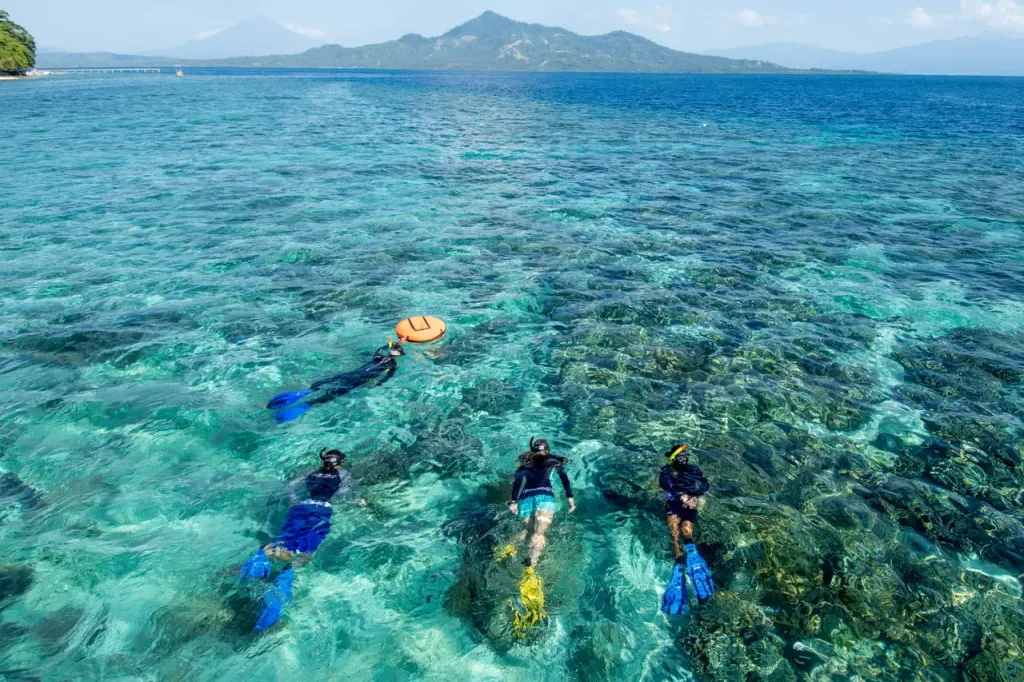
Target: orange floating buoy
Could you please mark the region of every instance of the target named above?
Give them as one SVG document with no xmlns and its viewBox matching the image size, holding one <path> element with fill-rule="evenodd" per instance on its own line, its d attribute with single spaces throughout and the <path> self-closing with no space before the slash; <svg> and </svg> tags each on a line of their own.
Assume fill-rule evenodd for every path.
<svg viewBox="0 0 1024 682">
<path fill-rule="evenodd" d="M 443 337 L 446 332 L 446 326 L 444 322 L 436 317 L 426 316 L 409 317 L 398 324 L 395 329 L 397 336 L 407 341 L 421 343 L 435 341 Z"/>
</svg>

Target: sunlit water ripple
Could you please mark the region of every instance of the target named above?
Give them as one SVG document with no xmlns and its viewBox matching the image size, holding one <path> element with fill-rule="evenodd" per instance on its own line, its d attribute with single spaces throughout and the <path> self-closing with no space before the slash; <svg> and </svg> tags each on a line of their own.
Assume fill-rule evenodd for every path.
<svg viewBox="0 0 1024 682">
<path fill-rule="evenodd" d="M 961 679 L 1024 679 L 1022 395 L 1024 376 L 1024 79 L 968 79 L 199 71 L 174 77 L 56 78 L 0 84 L 0 253 L 0 678 L 57 680 L 630 680 Z M 332 535 L 299 577 L 285 625 L 259 637 L 251 633 L 253 606 L 234 580 L 239 562 L 277 530 L 286 506 L 281 489 L 324 445 L 344 448 L 368 507 L 340 509 Z M 516 455 L 533 434 L 548 436 L 570 464 L 581 507 L 572 518 L 560 512 L 541 566 L 552 619 L 525 644 L 510 636 L 508 604 L 519 576 L 514 562 L 494 565 L 492 550 L 517 529 L 504 507 Z M 657 607 L 672 562 L 654 478 L 661 451 L 686 439 L 712 482 L 699 538 L 723 592 L 688 618 L 666 620 Z M 281 428 L 262 407 L 269 396 L 362 362 L 400 318 L 421 311 L 449 320 L 446 342 L 412 350 L 386 388 L 354 393 Z"/>
</svg>

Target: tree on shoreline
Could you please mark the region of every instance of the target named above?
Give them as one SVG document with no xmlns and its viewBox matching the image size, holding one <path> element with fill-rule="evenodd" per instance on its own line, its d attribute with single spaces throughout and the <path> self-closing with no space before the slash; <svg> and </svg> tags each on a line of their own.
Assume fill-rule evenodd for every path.
<svg viewBox="0 0 1024 682">
<path fill-rule="evenodd" d="M 34 66 L 36 46 L 33 37 L 22 27 L 12 21 L 6 11 L 0 9 L 0 73 L 19 73 L 31 70 Z"/>
</svg>

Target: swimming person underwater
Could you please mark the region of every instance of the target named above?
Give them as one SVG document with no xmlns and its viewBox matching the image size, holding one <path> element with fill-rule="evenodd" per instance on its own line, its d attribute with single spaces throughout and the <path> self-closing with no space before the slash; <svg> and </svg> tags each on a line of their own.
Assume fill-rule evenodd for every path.
<svg viewBox="0 0 1024 682">
<path fill-rule="evenodd" d="M 369 361 L 357 369 L 315 382 L 307 390 L 281 393 L 270 399 L 266 407 L 274 411 L 274 418 L 281 424 L 297 419 L 307 412 L 313 405 L 326 403 L 357 388 L 372 384 L 378 386 L 382 385 L 392 378 L 397 370 L 397 359 L 404 354 L 401 338 L 396 344 L 389 339 L 388 345 L 377 349 Z"/>
<path fill-rule="evenodd" d="M 555 509 L 555 500 L 551 480 L 551 473 L 556 471 L 569 504 L 569 513 L 574 512 L 576 507 L 571 485 L 564 468 L 568 459 L 551 454 L 548 441 L 531 439 L 530 449 L 519 456 L 520 465 L 515 473 L 510 510 L 526 523 L 526 529 L 517 537 L 516 542 L 500 550 L 496 559 L 500 561 L 516 554 L 515 545 L 526 541 L 529 535 L 529 553 L 524 562 L 523 575 L 519 585 L 519 595 L 522 611 L 510 600 L 513 613 L 513 631 L 517 637 L 524 638 L 546 618 L 542 580 L 536 573 L 534 567 L 546 545 L 546 533 L 553 521 Z"/>
<path fill-rule="evenodd" d="M 686 444 L 679 444 L 665 454 L 668 463 L 660 469 L 659 486 L 666 491 L 667 522 L 673 541 L 673 547 L 676 560 L 670 581 L 663 598 L 662 611 L 674 615 L 685 613 L 687 609 L 687 597 L 686 576 L 690 579 L 699 600 L 704 601 L 714 595 L 714 585 L 709 567 L 698 551 L 693 539 L 700 498 L 709 490 L 710 485 L 700 468 L 689 463 Z M 685 544 L 686 554 L 685 559 L 680 544 L 681 537 Z"/>
<path fill-rule="evenodd" d="M 551 480 L 552 471 L 557 473 L 569 505 L 569 513 L 574 512 L 576 507 L 571 485 L 564 468 L 569 459 L 551 454 L 547 440 L 540 439 L 535 441 L 531 439 L 530 449 L 519 456 L 520 465 L 515 474 L 510 510 L 526 523 L 527 529 L 517 539 L 522 543 L 530 534 L 529 555 L 523 565 L 533 566 L 538 560 L 546 545 L 546 533 L 553 521 L 555 509 L 555 500 Z"/>
<path fill-rule="evenodd" d="M 255 551 L 241 568 L 239 576 L 242 581 L 264 580 L 269 582 L 272 571 L 271 559 L 285 561 L 285 565 L 263 596 L 263 608 L 254 629 L 261 632 L 277 623 L 286 604 L 292 602 L 292 588 L 294 580 L 294 569 L 308 562 L 330 531 L 333 509 L 330 501 L 337 496 L 351 499 L 354 495 L 351 474 L 342 468 L 346 455 L 340 451 L 323 449 L 320 453 L 321 468 L 309 474 L 292 485 L 293 490 L 304 485 L 306 494 L 304 498 L 294 499 L 278 536 L 265 546 Z"/>
</svg>

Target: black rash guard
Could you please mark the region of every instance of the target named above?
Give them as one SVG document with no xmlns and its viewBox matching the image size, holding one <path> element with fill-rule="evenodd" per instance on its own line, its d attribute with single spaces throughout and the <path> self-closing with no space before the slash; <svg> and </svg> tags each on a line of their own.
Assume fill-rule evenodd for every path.
<svg viewBox="0 0 1024 682">
<path fill-rule="evenodd" d="M 710 488 L 709 482 L 699 467 L 689 464 L 681 469 L 671 465 L 662 466 L 659 481 L 660 487 L 664 489 L 670 497 L 676 498 L 681 494 L 697 497 L 705 494 Z"/>
<path fill-rule="evenodd" d="M 572 498 L 573 494 L 570 482 L 564 468 L 565 460 L 555 457 L 549 457 L 542 462 L 521 466 L 516 470 L 513 490 L 512 501 L 517 503 L 521 500 L 540 495 L 554 496 L 550 477 L 553 470 L 557 473 L 567 498 Z"/>
<path fill-rule="evenodd" d="M 358 369 L 315 382 L 310 388 L 314 395 L 305 401 L 310 404 L 318 404 L 328 402 L 355 389 L 368 384 L 376 380 L 376 386 L 382 385 L 392 378 L 398 367 L 397 358 L 391 354 L 391 349 L 387 346 L 377 349 L 373 358 Z"/>
<path fill-rule="evenodd" d="M 349 471 L 342 469 L 330 469 L 322 468 L 308 474 L 300 481 L 295 481 L 292 485 L 292 495 L 293 503 L 299 503 L 303 501 L 311 501 L 319 503 L 329 503 L 335 496 L 351 497 L 353 493 L 352 478 Z M 300 501 L 297 492 L 298 488 L 303 485 L 306 489 L 306 499 Z"/>
</svg>

